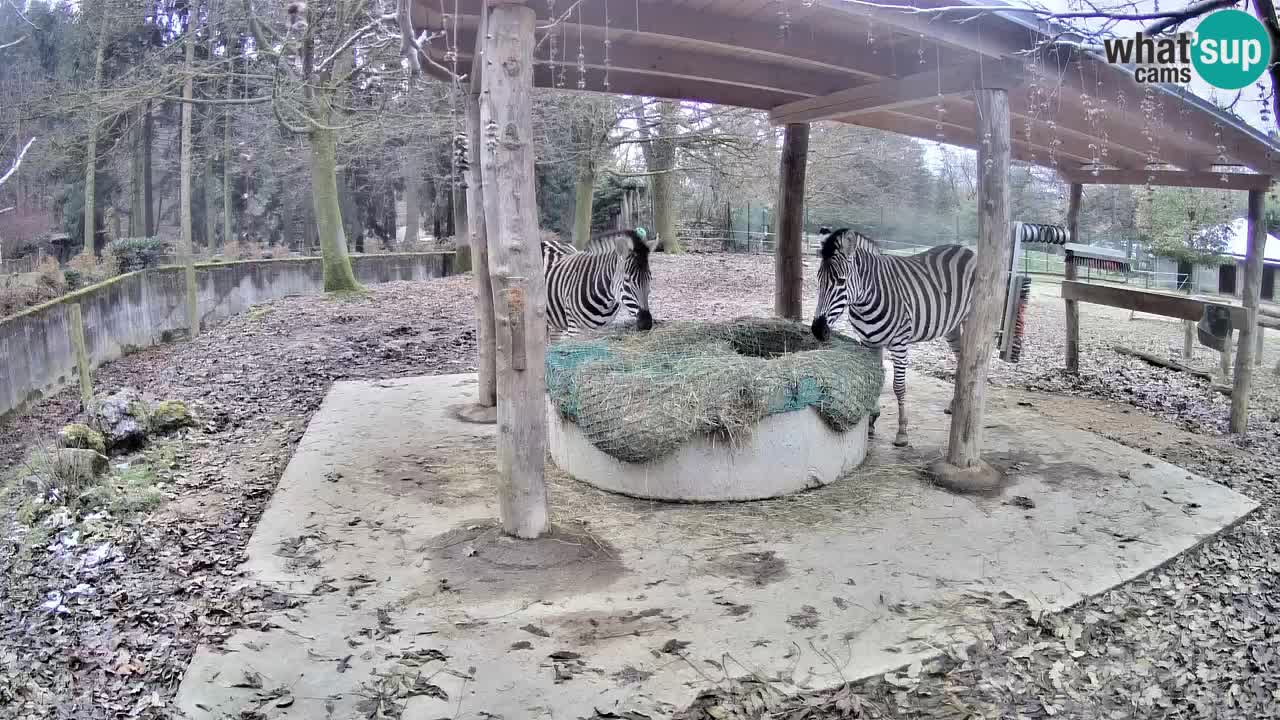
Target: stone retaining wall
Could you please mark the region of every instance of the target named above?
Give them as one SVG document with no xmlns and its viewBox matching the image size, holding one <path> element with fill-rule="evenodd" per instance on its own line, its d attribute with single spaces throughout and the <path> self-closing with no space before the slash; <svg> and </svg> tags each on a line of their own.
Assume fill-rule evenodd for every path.
<svg viewBox="0 0 1280 720">
<path fill-rule="evenodd" d="M 127 273 L 0 321 L 0 417 L 76 380 L 76 364 L 68 334 L 68 307 L 73 303 L 81 304 L 87 349 L 92 367 L 97 367 L 128 352 L 186 335 L 185 286 L 182 267 L 167 267 Z M 255 304 L 288 296 L 320 294 L 323 289 L 319 257 L 197 264 L 198 299 L 202 326 L 244 311 Z M 395 281 L 418 281 L 454 274 L 456 265 L 453 253 L 407 253 L 355 256 L 351 258 L 356 278 L 364 285 Z"/>
</svg>

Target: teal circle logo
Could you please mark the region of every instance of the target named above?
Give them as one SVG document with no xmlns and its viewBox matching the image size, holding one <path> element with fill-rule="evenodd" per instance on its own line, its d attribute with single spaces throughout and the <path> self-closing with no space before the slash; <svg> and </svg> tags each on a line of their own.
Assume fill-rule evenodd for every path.
<svg viewBox="0 0 1280 720">
<path fill-rule="evenodd" d="M 1233 9 L 1225 9 L 1208 14 L 1196 29 L 1192 62 L 1199 75 L 1212 86 L 1226 90 L 1238 90 L 1256 82 L 1264 73 L 1271 58 L 1271 41 L 1263 24 L 1253 14 Z"/>
</svg>

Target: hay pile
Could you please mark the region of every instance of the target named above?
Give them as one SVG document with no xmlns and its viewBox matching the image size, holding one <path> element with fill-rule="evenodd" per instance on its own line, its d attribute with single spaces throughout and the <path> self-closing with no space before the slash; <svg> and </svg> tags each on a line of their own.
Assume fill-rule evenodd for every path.
<svg viewBox="0 0 1280 720">
<path fill-rule="evenodd" d="M 546 379 L 549 396 L 563 417 L 573 421 L 601 451 L 625 462 L 647 462 L 673 451 L 697 434 L 714 435 L 731 440 L 744 436 L 763 416 L 813 407 L 834 430 L 847 431 L 876 408 L 884 377 L 880 354 L 837 335 L 830 344 L 819 344 L 807 327 L 788 321 L 743 317 L 728 323 L 686 322 L 661 325 L 646 333 L 614 332 L 595 339 L 566 341 L 553 346 L 547 351 Z"/>
</svg>

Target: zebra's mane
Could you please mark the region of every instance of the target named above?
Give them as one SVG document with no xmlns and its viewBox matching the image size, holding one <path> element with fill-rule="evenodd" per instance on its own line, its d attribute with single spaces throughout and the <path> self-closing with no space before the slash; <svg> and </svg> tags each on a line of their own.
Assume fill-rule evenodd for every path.
<svg viewBox="0 0 1280 720">
<path fill-rule="evenodd" d="M 823 238 L 820 253 L 822 259 L 830 260 L 836 252 L 844 247 L 846 253 L 853 252 L 869 252 L 879 254 L 884 252 L 877 242 L 860 232 L 852 231 L 848 228 L 840 228 L 831 232 Z M 849 236 L 848 240 L 845 239 L 847 234 Z"/>
<path fill-rule="evenodd" d="M 604 232 L 591 236 L 582 252 L 600 254 L 618 252 L 617 238 L 624 236 L 631 238 L 631 248 L 633 253 L 648 255 L 649 249 L 639 234 L 633 229 L 625 229 Z"/>
</svg>

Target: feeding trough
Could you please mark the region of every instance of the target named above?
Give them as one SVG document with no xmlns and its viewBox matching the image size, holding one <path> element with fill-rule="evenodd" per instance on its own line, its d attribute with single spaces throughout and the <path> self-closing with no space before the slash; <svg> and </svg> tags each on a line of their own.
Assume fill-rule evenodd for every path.
<svg viewBox="0 0 1280 720">
<path fill-rule="evenodd" d="M 547 393 L 549 448 L 556 465 L 577 479 L 602 489 L 634 497 L 674 501 L 717 501 L 765 499 L 827 484 L 860 465 L 867 451 L 867 416 L 876 411 L 884 376 L 880 353 L 838 336 L 831 343 L 819 344 L 805 326 L 788 321 L 746 318 L 724 323 L 696 322 L 663 324 L 646 333 L 613 332 L 591 339 L 566 341 L 549 348 L 547 355 Z"/>
</svg>

